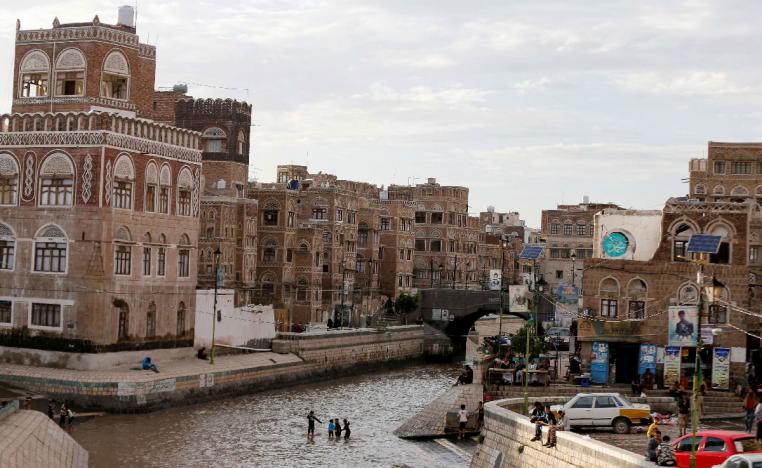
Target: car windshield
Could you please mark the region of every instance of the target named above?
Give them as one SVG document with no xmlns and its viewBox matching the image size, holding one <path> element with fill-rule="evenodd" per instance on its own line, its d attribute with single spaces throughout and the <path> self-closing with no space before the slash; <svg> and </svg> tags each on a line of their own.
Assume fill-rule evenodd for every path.
<svg viewBox="0 0 762 468">
<path fill-rule="evenodd" d="M 756 442 L 753 437 L 742 437 L 734 440 L 735 449 L 737 453 L 741 453 L 762 450 L 762 444 Z"/>
<path fill-rule="evenodd" d="M 625 406 L 632 406 L 632 404 L 626 397 L 622 395 L 618 395 L 617 397 L 624 405 Z"/>
</svg>

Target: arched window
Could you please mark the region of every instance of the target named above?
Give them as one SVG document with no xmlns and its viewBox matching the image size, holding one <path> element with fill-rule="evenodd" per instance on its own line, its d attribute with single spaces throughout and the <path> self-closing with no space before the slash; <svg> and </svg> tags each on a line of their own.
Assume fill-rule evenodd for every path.
<svg viewBox="0 0 762 468">
<path fill-rule="evenodd" d="M 122 154 L 117 159 L 114 166 L 112 197 L 112 204 L 113 208 L 119 209 L 132 210 L 133 188 L 133 183 L 135 179 L 135 173 L 132 161 L 128 155 Z"/>
<path fill-rule="evenodd" d="M 161 166 L 159 181 L 160 186 L 159 191 L 159 212 L 165 214 L 169 214 L 169 202 L 170 198 L 172 175 L 168 163 Z"/>
<path fill-rule="evenodd" d="M 0 270 L 14 270 L 15 248 L 15 236 L 11 228 L 4 224 L 0 223 Z"/>
<path fill-rule="evenodd" d="M 297 283 L 297 295 L 296 297 L 297 301 L 307 301 L 308 297 L 308 284 L 306 279 L 300 278 Z"/>
<path fill-rule="evenodd" d="M 694 234 L 694 230 L 692 226 L 687 223 L 682 223 L 677 225 L 677 226 L 673 232 L 673 261 L 688 261 L 687 246 L 691 236 Z"/>
<path fill-rule="evenodd" d="M 185 324 L 186 308 L 184 302 L 181 301 L 178 305 L 177 313 L 176 328 L 176 335 L 179 337 L 183 337 L 185 334 Z"/>
<path fill-rule="evenodd" d="M 71 160 L 66 154 L 60 153 L 54 153 L 46 158 L 41 165 L 39 173 L 40 184 L 39 203 L 40 206 L 73 206 L 74 181 L 75 177 L 74 166 Z"/>
<path fill-rule="evenodd" d="M 566 220 L 565 222 L 564 220 L 563 231 L 563 235 L 566 236 L 572 236 L 573 232 L 573 225 L 571 221 L 570 220 Z"/>
<path fill-rule="evenodd" d="M 628 314 L 631 319 L 644 319 L 646 310 L 647 286 L 644 281 L 638 278 L 634 278 L 628 283 L 627 290 L 627 294 L 629 298 L 628 309 Z"/>
<path fill-rule="evenodd" d="M 188 234 L 182 234 L 179 239 L 178 258 L 178 277 L 183 278 L 188 278 L 190 275 L 190 251 L 191 243 Z"/>
<path fill-rule="evenodd" d="M 17 204 L 18 196 L 19 174 L 19 167 L 17 162 L 13 156 L 9 154 L 0 154 L 0 205 L 12 206 Z"/>
<path fill-rule="evenodd" d="M 145 175 L 145 195 L 144 208 L 146 212 L 156 212 L 156 204 L 158 192 L 158 187 L 159 177 L 157 165 L 154 161 L 150 161 L 146 166 Z"/>
<path fill-rule="evenodd" d="M 302 242 L 299 247 L 299 252 L 301 253 L 305 253 L 310 251 L 310 247 L 308 243 L 306 242 Z"/>
<path fill-rule="evenodd" d="M 50 64 L 49 58 L 47 54 L 40 50 L 33 50 L 26 53 L 22 59 L 20 64 L 19 77 L 19 97 L 27 98 L 42 97 L 48 96 Z"/>
<path fill-rule="evenodd" d="M 54 225 L 48 225 L 40 230 L 35 237 L 35 242 L 34 271 L 38 272 L 57 273 L 65 273 L 67 270 L 67 263 L 68 241 L 66 234 L 58 227 Z"/>
<path fill-rule="evenodd" d="M 700 185 L 696 185 L 694 189 L 694 193 L 697 195 L 705 195 L 706 191 L 705 187 L 703 185 L 699 184 Z"/>
<path fill-rule="evenodd" d="M 156 305 L 154 301 L 151 301 L 149 304 L 146 315 L 146 337 L 148 338 L 156 336 Z"/>
<path fill-rule="evenodd" d="M 614 318 L 618 316 L 618 307 L 619 285 L 617 281 L 613 278 L 606 278 L 600 283 L 599 290 L 599 295 L 601 299 L 600 315 L 603 317 Z"/>
<path fill-rule="evenodd" d="M 124 55 L 120 52 L 115 50 L 108 54 L 103 64 L 103 68 L 101 77 L 100 92 L 101 97 L 122 100 L 127 100 L 129 97 L 129 89 L 130 73 L 128 61 Z"/>
<path fill-rule="evenodd" d="M 265 243 L 263 249 L 262 260 L 265 262 L 275 262 L 276 260 L 277 249 L 277 245 L 274 241 L 270 240 Z"/>
<path fill-rule="evenodd" d="M 712 226 L 708 233 L 715 236 L 721 236 L 721 241 L 717 254 L 710 254 L 709 263 L 722 264 L 730 264 L 730 244 L 732 236 L 731 231 L 726 225 L 719 223 Z"/>
<path fill-rule="evenodd" d="M 244 155 L 246 146 L 245 141 L 245 134 L 243 130 L 239 130 L 238 135 L 237 144 L 238 154 L 240 155 Z"/>
<path fill-rule="evenodd" d="M 271 202 L 265 203 L 263 213 L 263 225 L 268 226 L 278 226 L 279 205 L 275 202 Z"/>
<path fill-rule="evenodd" d="M 132 251 L 131 238 L 129 231 L 126 227 L 121 227 L 114 233 L 114 271 L 115 275 L 129 276 L 131 273 L 131 255 Z"/>
<path fill-rule="evenodd" d="M 204 141 L 204 151 L 210 153 L 220 153 L 224 151 L 224 143 L 227 136 L 224 130 L 218 127 L 211 127 L 204 130 L 202 137 Z"/>
<path fill-rule="evenodd" d="M 73 48 L 67 48 L 60 52 L 56 60 L 55 73 L 55 96 L 80 96 L 84 95 L 85 85 L 85 80 L 86 60 L 84 55 L 79 49 Z"/>
<path fill-rule="evenodd" d="M 725 194 L 725 190 L 723 186 L 721 185 L 716 185 L 713 190 L 713 194 L 716 195 L 721 196 Z"/>
<path fill-rule="evenodd" d="M 118 305 L 115 305 L 118 315 L 118 324 L 117 337 L 119 341 L 123 340 L 127 340 L 129 337 L 129 308 L 128 304 L 123 301 L 119 301 Z"/>
<path fill-rule="evenodd" d="M 177 187 L 177 215 L 182 216 L 191 216 L 191 195 L 193 188 L 193 177 L 191 171 L 185 166 L 180 172 L 178 176 Z"/>
<path fill-rule="evenodd" d="M 261 283 L 261 287 L 262 293 L 264 300 L 270 300 L 274 295 L 275 290 L 274 285 L 273 277 L 269 274 L 265 274 L 262 278 Z"/>
</svg>

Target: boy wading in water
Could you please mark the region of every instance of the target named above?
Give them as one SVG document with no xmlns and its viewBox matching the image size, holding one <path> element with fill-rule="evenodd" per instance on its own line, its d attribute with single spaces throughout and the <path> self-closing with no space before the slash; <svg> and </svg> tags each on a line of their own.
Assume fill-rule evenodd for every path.
<svg viewBox="0 0 762 468">
<path fill-rule="evenodd" d="M 321 421 L 315 416 L 314 411 L 315 410 L 311 410 L 307 416 L 308 422 L 308 440 L 313 440 L 314 438 L 315 426 L 315 421 L 316 421 L 322 425 L 322 421 Z"/>
</svg>

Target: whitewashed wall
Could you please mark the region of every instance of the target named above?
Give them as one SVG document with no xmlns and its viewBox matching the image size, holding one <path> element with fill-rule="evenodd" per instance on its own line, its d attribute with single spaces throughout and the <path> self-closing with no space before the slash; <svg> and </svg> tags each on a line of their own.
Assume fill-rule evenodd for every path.
<svg viewBox="0 0 762 468">
<path fill-rule="evenodd" d="M 272 305 L 252 305 L 234 308 L 234 291 L 230 289 L 219 289 L 217 308 L 221 313 L 222 320 L 216 323 L 215 338 L 215 343 L 232 346 L 245 346 L 249 341 L 259 339 L 272 339 L 276 337 L 274 311 Z M 197 349 L 202 346 L 210 347 L 212 336 L 212 316 L 214 296 L 213 290 L 197 290 L 194 345 Z"/>
<path fill-rule="evenodd" d="M 661 239 L 662 212 L 657 210 L 627 210 L 607 209 L 595 214 L 595 234 L 593 252 L 594 258 L 607 258 L 602 250 L 602 243 L 605 236 L 613 232 L 624 232 L 632 243 L 625 255 L 617 258 L 625 260 L 647 261 L 652 258 L 660 243 Z"/>
</svg>

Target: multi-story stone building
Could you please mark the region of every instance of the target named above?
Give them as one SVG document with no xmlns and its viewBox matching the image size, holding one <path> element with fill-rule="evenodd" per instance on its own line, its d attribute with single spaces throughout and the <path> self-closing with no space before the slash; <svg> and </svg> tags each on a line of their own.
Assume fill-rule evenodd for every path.
<svg viewBox="0 0 762 468">
<path fill-rule="evenodd" d="M 556 209 L 548 210 L 543 210 L 541 218 L 541 235 L 546 247 L 542 261 L 537 265 L 539 273 L 548 284 L 552 292 L 556 292 L 560 286 L 580 286 L 585 260 L 592 257 L 594 227 L 593 222 L 594 215 L 599 211 L 608 208 L 619 208 L 615 205 L 608 203 L 589 203 L 586 196 L 583 203 L 575 205 L 558 205 Z"/>
<path fill-rule="evenodd" d="M 195 99 L 186 95 L 185 85 L 176 85 L 172 91 L 160 91 L 155 94 L 154 101 L 155 116 L 176 126 L 200 132 L 202 136 L 203 162 L 201 204 L 201 226 L 199 244 L 199 287 L 212 288 L 215 280 L 215 253 L 219 248 L 218 275 L 218 286 L 235 290 L 235 306 L 252 303 L 256 298 L 257 232 L 257 201 L 246 196 L 246 188 L 248 180 L 250 141 L 251 105 L 228 99 Z"/>
<path fill-rule="evenodd" d="M 722 331 L 715 336 L 705 331 L 701 334 L 706 343 L 701 355 L 705 375 L 711 379 L 712 350 L 715 346 L 731 348 L 731 375 L 743 377 L 745 363 L 750 360 L 760 365 L 759 350 L 760 319 L 756 316 L 761 306 L 758 280 L 762 271 L 759 256 L 760 240 L 762 236 L 762 216 L 756 203 L 757 187 L 762 184 L 762 144 L 709 142 L 708 159 L 690 160 L 690 197 L 668 199 L 662 212 L 604 211 L 596 227 L 596 254 L 585 266 L 583 307 L 586 318 L 580 320 L 579 329 L 583 359 L 588 356 L 592 342 L 608 342 L 618 382 L 630 382 L 638 346 L 643 343 L 665 346 L 668 341 L 668 306 L 698 305 L 701 285 L 696 283 L 698 266 L 687 259 L 696 256 L 687 252 L 688 242 L 693 234 L 709 234 L 722 237 L 717 254 L 709 255 L 705 273 L 707 281 L 713 276 L 725 286 L 720 300 L 704 304 L 700 319 L 702 326 Z M 682 379 L 689 377 L 694 373 L 695 348 L 688 347 L 681 354 Z M 606 250 L 607 238 L 617 238 L 613 241 Z"/>
<path fill-rule="evenodd" d="M 478 218 L 468 219 L 468 188 L 457 186 L 440 186 L 433 177 L 427 183 L 410 186 L 392 185 L 388 187 L 388 199 L 408 201 L 416 203 L 415 222 L 415 244 L 412 286 L 417 288 L 438 287 L 446 287 L 461 288 L 478 286 L 481 275 L 478 271 L 479 259 L 477 249 L 479 242 L 478 234 L 480 231 Z"/>
<path fill-rule="evenodd" d="M 90 23 L 61 24 L 56 19 L 51 30 L 16 30 L 12 113 L 0 116 L 0 327 L 109 345 L 120 343 L 186 339 L 193 336 L 201 169 L 200 133 L 150 121 L 155 70 L 155 47 L 140 43 L 131 20 L 114 25 L 102 24 L 97 17 Z"/>
</svg>

